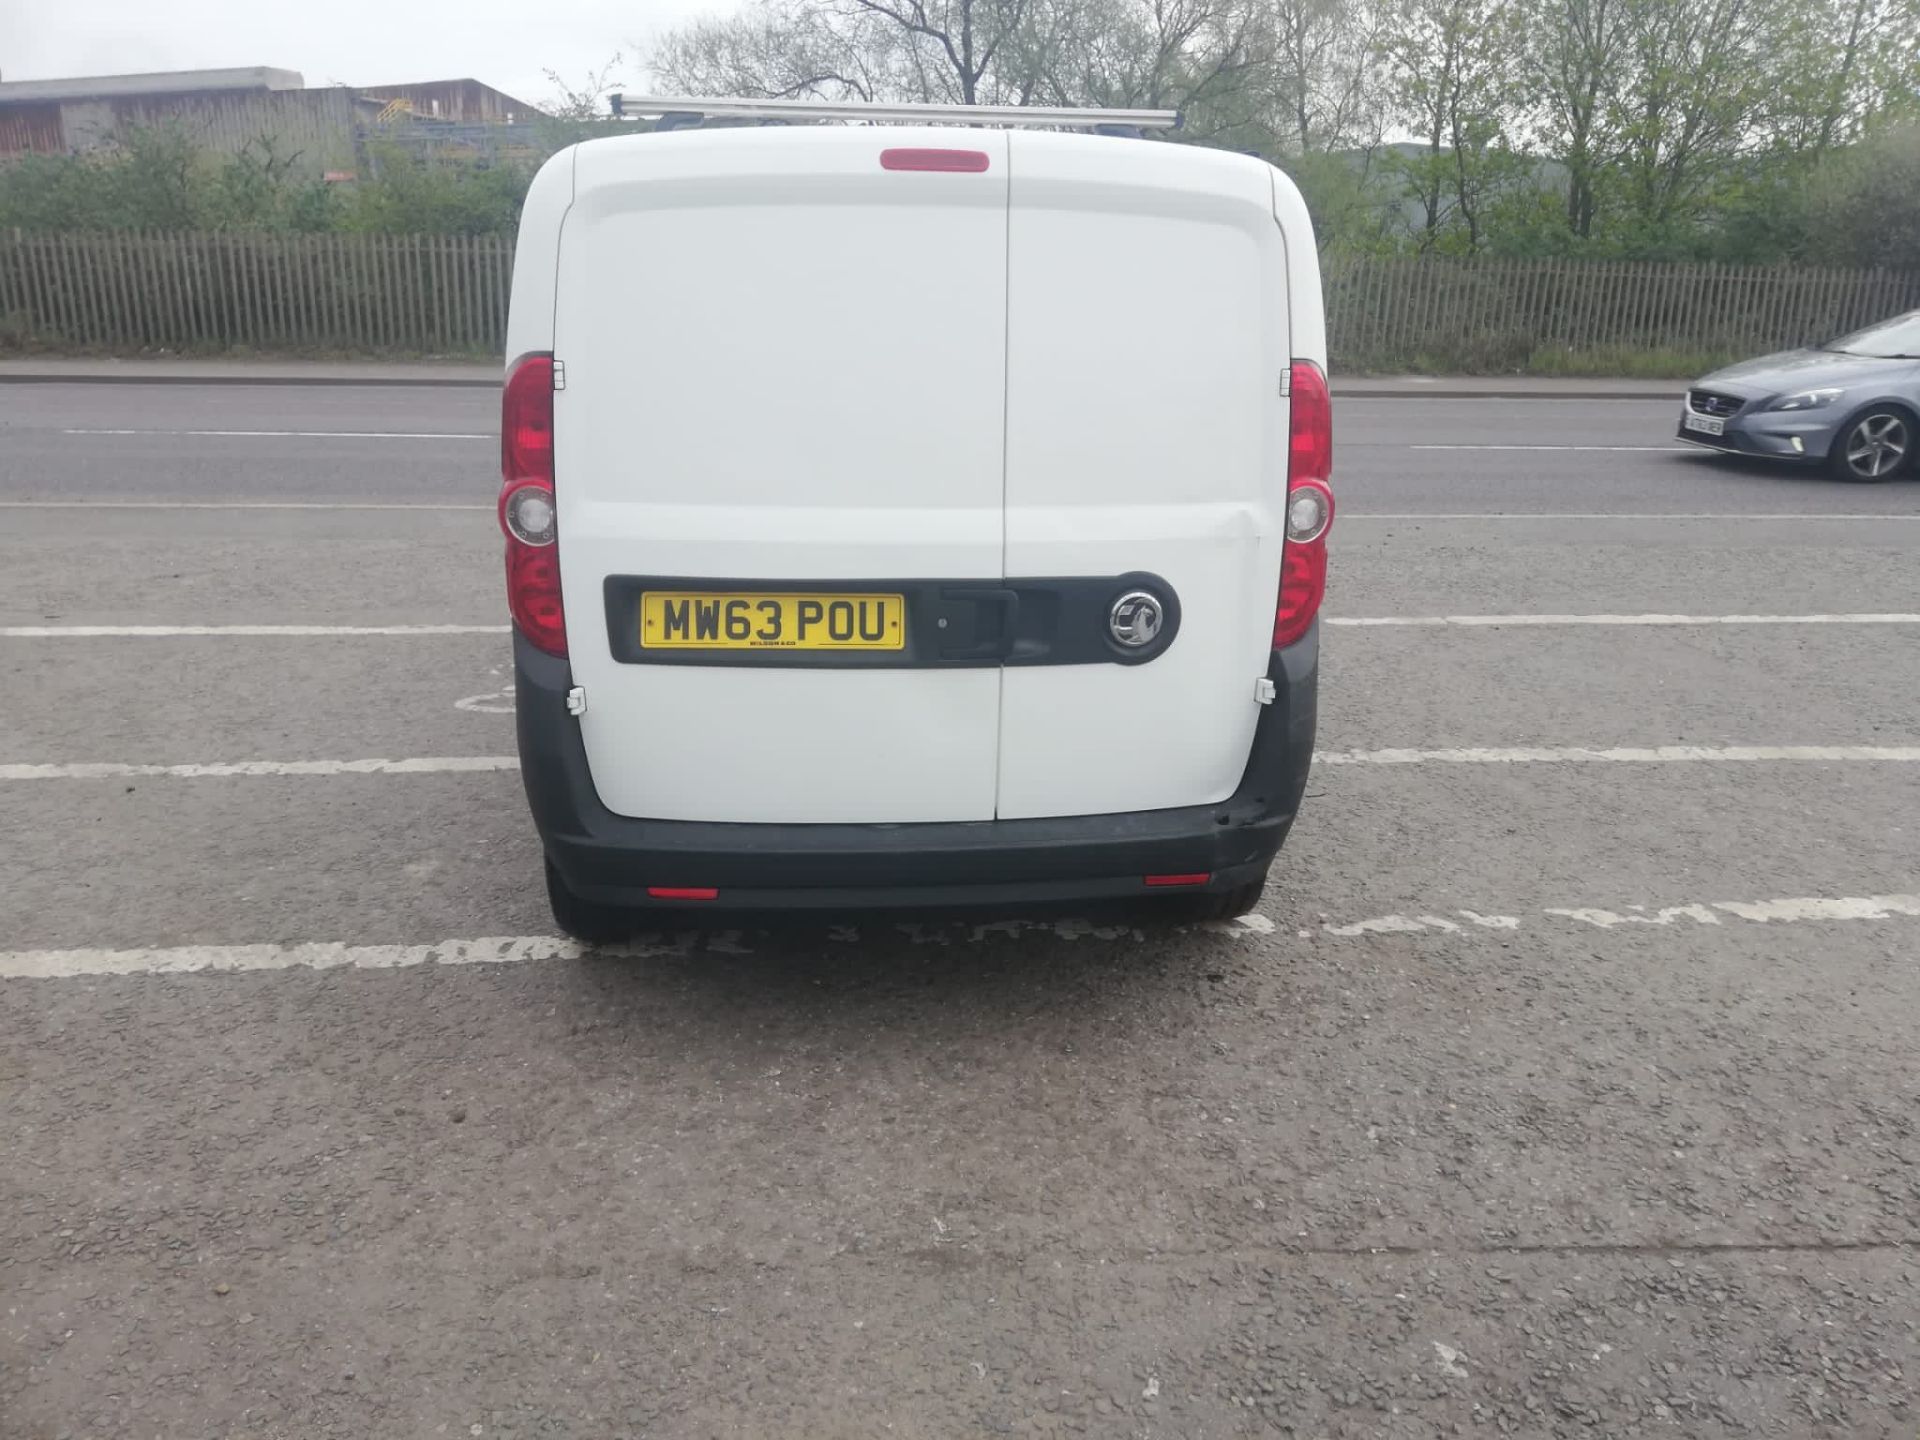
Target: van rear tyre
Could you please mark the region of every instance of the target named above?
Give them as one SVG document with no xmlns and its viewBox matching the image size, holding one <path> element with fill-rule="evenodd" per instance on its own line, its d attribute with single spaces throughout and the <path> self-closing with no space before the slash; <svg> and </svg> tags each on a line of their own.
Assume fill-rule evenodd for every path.
<svg viewBox="0 0 1920 1440">
<path fill-rule="evenodd" d="M 1229 891 L 1192 897 L 1186 904 L 1185 917 L 1195 921 L 1217 921 L 1234 919 L 1256 909 L 1264 890 L 1267 873 L 1263 870 L 1260 877 Z"/>
<path fill-rule="evenodd" d="M 628 939 L 634 932 L 636 921 L 632 911 L 583 899 L 571 892 L 549 859 L 545 866 L 546 884 L 551 912 L 559 929 L 571 938 L 587 944 L 612 944 Z"/>
</svg>

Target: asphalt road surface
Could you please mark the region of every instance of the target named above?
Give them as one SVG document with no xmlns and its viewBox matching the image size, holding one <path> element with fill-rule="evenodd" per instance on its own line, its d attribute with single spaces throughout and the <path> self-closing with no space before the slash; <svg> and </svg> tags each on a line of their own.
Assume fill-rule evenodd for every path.
<svg viewBox="0 0 1920 1440">
<path fill-rule="evenodd" d="M 30 385 L 0 391 L 0 1436 L 132 1437 L 1562 1436 L 1914 1436 L 1920 1407 L 1920 481 L 1860 488 L 1678 452 L 1669 404 L 1424 398 L 1343 402 L 1319 770 L 1257 913 L 1180 931 L 1117 915 L 684 931 L 587 956 L 553 937 L 512 756 L 489 395 L 477 390 Z"/>
</svg>

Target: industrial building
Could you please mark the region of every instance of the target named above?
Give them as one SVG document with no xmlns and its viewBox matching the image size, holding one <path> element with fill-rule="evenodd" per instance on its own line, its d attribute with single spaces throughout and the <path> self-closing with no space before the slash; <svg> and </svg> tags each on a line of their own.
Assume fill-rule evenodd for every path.
<svg viewBox="0 0 1920 1440">
<path fill-rule="evenodd" d="M 138 129 L 176 125 L 205 150 L 232 153 L 266 141 L 297 170 L 343 177 L 365 167 L 369 139 L 384 139 L 419 149 L 487 150 L 514 143 L 509 127 L 529 125 L 541 117 L 538 109 L 471 78 L 375 86 L 307 87 L 300 73 L 268 66 L 233 69 L 0 82 L 0 163 L 27 154 L 85 154 L 118 148 Z"/>
</svg>

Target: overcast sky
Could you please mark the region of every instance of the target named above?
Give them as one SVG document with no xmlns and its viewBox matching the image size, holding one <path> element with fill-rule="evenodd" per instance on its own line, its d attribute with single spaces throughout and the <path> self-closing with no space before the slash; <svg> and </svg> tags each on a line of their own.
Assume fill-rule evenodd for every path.
<svg viewBox="0 0 1920 1440">
<path fill-rule="evenodd" d="M 0 78 L 7 80 L 262 65 L 298 70 L 310 86 L 338 83 L 363 86 L 472 76 L 533 104 L 552 98 L 543 70 L 558 69 L 574 86 L 620 51 L 629 61 L 619 78 L 639 82 L 634 42 L 695 14 L 730 11 L 732 0 L 367 0 L 0 0 Z"/>
</svg>

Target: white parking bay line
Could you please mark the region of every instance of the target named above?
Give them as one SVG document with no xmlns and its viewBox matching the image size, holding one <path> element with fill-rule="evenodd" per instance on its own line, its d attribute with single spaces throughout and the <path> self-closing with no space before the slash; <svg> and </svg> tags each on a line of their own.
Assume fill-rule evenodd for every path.
<svg viewBox="0 0 1920 1440">
<path fill-rule="evenodd" d="M 1655 446 L 1522 444 L 1456 444 L 1422 443 L 1407 445 L 1408 449 L 1419 451 L 1522 452 L 1653 453 L 1696 453 L 1696 447 L 1667 445 Z"/>
<path fill-rule="evenodd" d="M 0 979 L 40 980 L 257 971 L 360 969 L 379 970 L 435 966 L 489 965 L 587 958 L 644 958 L 685 955 L 702 942 L 699 935 L 683 933 L 645 936 L 615 946 L 589 947 L 554 936 L 484 937 L 415 945 L 319 943 L 187 946 L 119 949 L 93 948 L 0 952 Z M 1488 936 L 1580 926 L 1609 930 L 1640 926 L 1674 934 L 1702 927 L 1884 921 L 1920 915 L 1920 894 L 1894 894 L 1626 906 L 1621 911 L 1569 905 L 1507 915 L 1458 908 L 1445 913 L 1391 914 L 1345 922 L 1326 918 L 1284 936 L 1272 920 L 1258 913 L 1197 928 L 1232 943 L 1289 944 L 1294 940 L 1399 941 L 1407 935 L 1467 944 Z M 1014 920 L 969 924 L 903 924 L 885 928 L 915 944 L 948 944 L 1040 938 L 1150 941 L 1150 932 L 1129 926 L 1095 927 L 1080 919 L 1048 923 Z M 752 954 L 760 932 L 722 931 L 707 940 L 707 947 L 722 954 Z M 862 933 L 853 926 L 836 925 L 831 938 L 834 944 L 857 943 Z"/>
<path fill-rule="evenodd" d="M 66 428 L 61 434 L 76 436 L 175 436 L 198 437 L 369 439 L 378 440 L 455 440 L 478 441 L 498 439 L 496 434 L 484 432 L 355 432 L 276 430 L 177 429 L 167 428 L 129 429 L 125 428 Z"/>
<path fill-rule="evenodd" d="M 1810 745 L 1776 746 L 1673 746 L 1597 748 L 1575 747 L 1529 747 L 1323 751 L 1315 755 L 1315 763 L 1326 765 L 1664 763 L 1851 762 L 1920 763 L 1920 746 Z"/>
<path fill-rule="evenodd" d="M 0 626 L 0 638 L 29 639 L 204 637 L 299 637 L 499 635 L 509 633 L 509 625 L 424 624 L 375 626 L 328 625 L 226 625 L 204 626 L 131 625 Z"/>
<path fill-rule="evenodd" d="M 1835 625 L 1920 624 L 1920 612 L 1781 615 L 1743 614 L 1710 616 L 1678 614 L 1554 614 L 1410 616 L 1394 617 L 1327 617 L 1322 623 L 1338 627 L 1451 627 L 1474 628 L 1595 626 Z"/>
<path fill-rule="evenodd" d="M 349 945 L 337 942 L 280 945 L 198 946 L 120 950 L 86 949 L 0 953 L 0 978 L 54 978 L 140 974 L 175 974 L 217 971 L 364 969 L 404 968 L 429 963 L 440 965 L 493 964 L 575 957 L 585 952 L 577 943 L 551 936 L 456 939 L 433 945 Z"/>
<path fill-rule="evenodd" d="M 1623 763 L 1708 763 L 1819 762 L 1920 763 L 1920 746 L 1815 745 L 1745 746 L 1574 747 L 1529 747 L 1320 751 L 1315 763 L 1331 766 L 1453 764 L 1481 765 Z M 100 762 L 0 764 L 0 782 L 15 781 L 180 778 L 324 777 L 362 775 L 417 775 L 518 770 L 518 759 L 512 756 L 433 756 L 398 759 L 259 761 L 171 764 Z"/>
<path fill-rule="evenodd" d="M 0 781 L 82 779 L 280 777 L 325 777 L 347 775 L 409 775 L 517 770 L 519 761 L 513 756 L 454 756 L 389 759 L 224 762 L 218 763 L 154 764 L 95 762 L 40 764 L 28 763 L 0 764 Z"/>
</svg>

